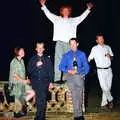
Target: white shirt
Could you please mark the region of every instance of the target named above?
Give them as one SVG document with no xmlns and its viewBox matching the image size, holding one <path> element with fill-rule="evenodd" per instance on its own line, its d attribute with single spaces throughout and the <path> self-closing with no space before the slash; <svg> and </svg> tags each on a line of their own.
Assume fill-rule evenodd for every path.
<svg viewBox="0 0 120 120">
<path fill-rule="evenodd" d="M 47 17 L 54 25 L 53 40 L 54 41 L 60 41 L 58 40 L 65 42 L 70 42 L 68 41 L 72 38 L 75 38 L 76 36 L 77 25 L 81 23 L 88 15 L 90 12 L 90 10 L 88 9 L 81 15 L 77 17 L 73 18 L 64 18 L 60 16 L 57 16 L 50 12 L 44 4 L 41 9 L 42 9 Z"/>
<path fill-rule="evenodd" d="M 106 57 L 105 54 L 110 54 L 110 56 L 113 56 L 113 53 L 110 47 L 111 46 L 106 45 L 100 46 L 102 45 L 97 45 L 93 47 L 89 56 L 88 59 L 89 63 L 92 59 L 94 59 L 97 67 L 105 68 L 110 66 L 111 65 L 111 61 L 109 57 L 108 59 L 107 55 Z"/>
</svg>

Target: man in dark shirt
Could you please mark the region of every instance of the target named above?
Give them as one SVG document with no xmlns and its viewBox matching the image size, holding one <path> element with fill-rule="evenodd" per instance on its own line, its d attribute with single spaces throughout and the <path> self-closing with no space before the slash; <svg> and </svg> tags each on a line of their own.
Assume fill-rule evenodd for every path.
<svg viewBox="0 0 120 120">
<path fill-rule="evenodd" d="M 74 120 L 84 120 L 83 114 L 82 111 L 83 92 L 84 86 L 84 77 L 89 71 L 89 67 L 85 53 L 77 49 L 77 48 L 79 44 L 77 39 L 76 38 L 72 38 L 69 42 L 71 50 L 66 53 L 63 57 L 59 66 L 59 68 L 63 73 L 64 71 L 64 79 L 68 80 L 67 81 L 68 86 L 72 94 L 72 98 L 74 111 Z"/>
<path fill-rule="evenodd" d="M 36 94 L 36 104 L 37 110 L 35 118 L 35 120 L 45 120 L 45 115 L 47 102 L 46 97 L 47 97 L 48 89 L 51 85 L 51 83 L 53 79 L 53 67 L 51 62 L 49 58 L 43 54 L 44 50 L 45 50 L 44 46 L 44 42 L 38 42 L 36 45 L 36 47 L 37 55 L 33 56 L 29 62 L 28 67 L 28 73 L 30 77 L 31 81 L 32 87 L 34 90 Z"/>
</svg>

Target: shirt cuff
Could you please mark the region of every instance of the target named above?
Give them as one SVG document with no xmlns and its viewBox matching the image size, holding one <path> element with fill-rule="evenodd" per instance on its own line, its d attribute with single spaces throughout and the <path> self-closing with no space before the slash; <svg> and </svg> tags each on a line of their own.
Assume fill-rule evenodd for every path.
<svg viewBox="0 0 120 120">
<path fill-rule="evenodd" d="M 43 9 L 43 12 L 46 8 L 46 6 L 44 4 L 41 8 L 42 11 Z"/>
<path fill-rule="evenodd" d="M 86 10 L 88 13 L 92 11 L 91 10 L 90 8 L 86 8 L 88 9 Z"/>
</svg>

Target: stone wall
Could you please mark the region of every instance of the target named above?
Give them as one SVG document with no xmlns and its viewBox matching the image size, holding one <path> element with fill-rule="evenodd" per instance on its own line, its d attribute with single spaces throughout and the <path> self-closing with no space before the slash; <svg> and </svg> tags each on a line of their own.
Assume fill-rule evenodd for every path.
<svg viewBox="0 0 120 120">
<path fill-rule="evenodd" d="M 67 85 L 68 84 L 54 84 L 54 86 L 50 89 L 49 90 L 47 105 L 47 112 L 71 112 L 71 113 L 73 112 L 73 108 L 72 103 L 71 93 Z M 5 82 L 0 82 L 0 111 L 18 111 L 19 108 L 20 110 L 20 106 L 19 101 L 17 104 L 10 102 L 12 103 L 8 103 L 4 90 L 4 86 L 9 83 Z M 35 99 L 33 99 L 33 100 L 29 102 L 29 104 L 28 111 L 35 111 Z M 83 112 L 84 110 L 84 101 L 83 103 Z"/>
</svg>

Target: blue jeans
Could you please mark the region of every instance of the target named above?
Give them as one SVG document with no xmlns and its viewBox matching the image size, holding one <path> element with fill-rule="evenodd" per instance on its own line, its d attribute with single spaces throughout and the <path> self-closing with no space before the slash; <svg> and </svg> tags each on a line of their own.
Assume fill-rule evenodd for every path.
<svg viewBox="0 0 120 120">
<path fill-rule="evenodd" d="M 70 50 L 69 45 L 70 44 L 65 42 L 59 41 L 56 42 L 55 51 L 55 59 L 54 72 L 55 74 L 54 79 L 55 83 L 56 81 L 60 81 L 61 79 L 61 71 L 59 69 L 59 65 L 62 58 L 64 54 Z"/>
</svg>

